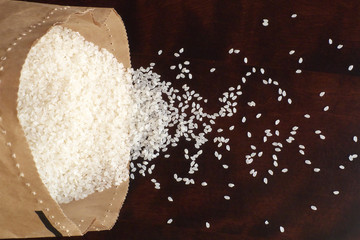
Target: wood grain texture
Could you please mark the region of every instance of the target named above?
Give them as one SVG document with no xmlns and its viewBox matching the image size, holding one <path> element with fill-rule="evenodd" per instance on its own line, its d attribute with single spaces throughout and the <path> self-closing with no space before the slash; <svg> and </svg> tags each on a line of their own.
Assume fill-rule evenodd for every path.
<svg viewBox="0 0 360 240">
<path fill-rule="evenodd" d="M 156 167 L 152 176 L 140 177 L 130 183 L 129 193 L 115 227 L 110 231 L 89 233 L 72 239 L 243 239 L 347 240 L 360 239 L 360 167 L 359 160 L 348 161 L 349 154 L 360 153 L 359 143 L 353 143 L 352 136 L 360 134 L 360 76 L 360 3 L 356 1 L 325 0 L 309 1 L 261 1 L 257 0 L 221 1 L 212 0 L 196 1 L 171 0 L 167 1 L 128 0 L 85 0 L 79 1 L 47 0 L 42 2 L 60 4 L 105 7 L 114 7 L 123 19 L 127 30 L 133 67 L 147 66 L 151 62 L 156 62 L 155 71 L 179 88 L 186 83 L 210 101 L 202 105 L 207 113 L 217 112 L 222 105 L 217 99 L 231 86 L 242 85 L 243 95 L 239 97 L 238 113 L 234 117 L 221 119 L 217 122 L 209 136 L 209 142 L 203 146 L 204 153 L 197 161 L 201 167 L 194 177 L 196 184 L 188 186 L 174 181 L 173 174 L 186 175 L 189 163 L 183 156 L 183 147 L 195 150 L 192 145 L 183 140 L 179 146 L 169 150 L 170 158 L 166 159 L 162 156 L 154 160 Z M 235 124 L 235 131 L 224 131 L 224 135 L 230 138 L 231 152 L 219 149 L 212 142 L 218 128 L 226 128 Z M 193 80 L 175 80 L 176 73 L 170 70 L 169 66 L 189 59 Z M 277 101 L 277 87 L 262 84 L 262 80 L 270 78 L 279 82 L 280 86 L 293 101 L 292 105 Z M 271 138 L 266 144 L 262 142 L 265 128 L 274 129 L 275 119 L 281 119 L 279 126 L 280 136 Z M 245 155 L 251 153 L 251 143 L 265 154 L 250 165 L 245 164 Z M 271 156 L 274 152 L 273 141 L 284 143 L 284 149 L 278 155 L 279 167 L 274 168 Z M 289 144 L 285 141 L 294 125 L 299 127 L 293 143 Z M 247 78 L 246 85 L 240 80 L 254 66 L 258 72 Z M 298 144 L 306 145 L 305 156 L 299 154 Z M 173 54 L 183 47 L 185 51 L 180 58 L 175 58 Z M 242 50 L 239 54 L 228 55 L 230 47 Z M 220 162 L 214 156 L 214 149 L 224 154 Z M 155 190 L 151 178 L 161 183 L 161 190 Z M 314 132 L 318 128 L 327 138 L 323 141 Z M 254 179 L 248 172 L 254 168 L 259 172 Z M 254 100 L 257 107 L 250 108 L 246 102 Z M 262 26 L 263 19 L 269 19 L 269 27 Z M 265 69 L 265 75 L 258 74 L 260 66 Z M 270 180 L 267 186 L 262 182 L 264 176 Z M 244 115 L 248 120 L 244 125 L 240 122 Z M 253 136 L 250 140 L 245 134 L 250 130 Z M 175 220 L 170 226 L 165 222 L 170 218 Z M 231 200 L 225 201 L 223 195 L 231 195 Z M 318 97 L 321 90 L 326 92 L 325 97 Z M 281 173 L 282 168 L 289 168 L 289 173 Z M 309 158 L 313 164 L 307 165 L 303 162 Z M 235 183 L 234 189 L 227 186 L 228 182 Z M 274 170 L 274 176 L 267 174 L 268 169 Z M 212 225 L 208 230 L 205 226 L 206 220 Z M 330 106 L 330 111 L 323 112 L 324 106 Z M 204 187 L 199 184 L 205 180 L 209 185 Z M 302 64 L 297 63 L 300 56 L 305 60 Z M 211 67 L 217 68 L 213 74 L 208 71 Z M 263 113 L 260 119 L 255 118 L 256 113 Z M 174 202 L 168 202 L 167 196 L 172 196 Z M 310 210 L 311 205 L 317 206 L 317 211 Z M 302 74 L 295 74 L 296 69 L 302 69 Z M 224 169 L 221 164 L 228 164 L 230 169 Z M 314 173 L 315 166 L 322 170 L 318 173 Z M 284 226 L 285 233 L 279 231 L 279 226 Z M 159 49 L 163 50 L 162 56 L 156 55 Z M 288 55 L 292 48 L 296 51 L 294 55 Z M 310 119 L 303 118 L 304 114 L 311 114 Z M 338 196 L 333 195 L 334 190 L 341 191 Z M 246 56 L 249 60 L 248 65 L 242 60 Z M 343 49 L 337 49 L 338 44 L 344 44 Z M 329 45 L 328 38 L 333 39 L 333 44 Z M 352 63 L 355 69 L 347 71 Z M 345 166 L 344 170 L 338 169 L 341 164 Z M 297 18 L 290 18 L 296 12 Z M 269 221 L 269 225 L 264 224 L 265 219 Z"/>
</svg>

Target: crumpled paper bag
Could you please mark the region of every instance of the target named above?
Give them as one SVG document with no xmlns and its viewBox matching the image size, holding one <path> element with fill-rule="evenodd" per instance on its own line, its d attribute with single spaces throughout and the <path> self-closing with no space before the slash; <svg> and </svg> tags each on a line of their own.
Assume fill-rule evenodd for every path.
<svg viewBox="0 0 360 240">
<path fill-rule="evenodd" d="M 130 67 L 130 58 L 128 42 L 125 27 L 120 17 L 114 9 L 104 8 L 91 8 L 62 6 L 5 0 L 0 0 L 0 238 L 26 238 L 82 235 L 89 231 L 107 230 L 112 228 L 116 221 L 128 189 L 128 181 L 104 191 L 95 193 L 84 199 L 60 205 L 52 199 L 39 176 L 23 131 L 19 122 L 16 109 L 20 72 L 30 48 L 54 25 L 61 25 L 78 32 L 87 40 L 111 52 L 126 67 Z"/>
</svg>

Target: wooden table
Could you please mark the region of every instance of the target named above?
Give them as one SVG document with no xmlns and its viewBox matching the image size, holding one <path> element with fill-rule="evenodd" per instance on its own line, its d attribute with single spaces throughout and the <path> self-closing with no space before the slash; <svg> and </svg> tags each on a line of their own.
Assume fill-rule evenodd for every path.
<svg viewBox="0 0 360 240">
<path fill-rule="evenodd" d="M 349 160 L 350 154 L 360 154 L 360 143 L 353 142 L 353 136 L 360 136 L 360 4 L 357 0 L 348 1 L 332 0 L 265 1 L 255 0 L 221 1 L 211 0 L 198 1 L 170 0 L 166 1 L 126 0 L 84 0 L 75 2 L 62 0 L 40 1 L 57 4 L 108 7 L 114 7 L 123 19 L 127 30 L 133 67 L 148 66 L 150 62 L 155 62 L 154 71 L 162 75 L 162 80 L 172 82 L 178 89 L 185 83 L 209 101 L 201 105 L 209 114 L 218 111 L 223 104 L 217 100 L 229 87 L 241 84 L 243 94 L 238 99 L 237 113 L 233 117 L 217 119 L 212 132 L 207 136 L 209 140 L 202 148 L 204 153 L 197 159 L 199 170 L 194 176 L 195 185 L 185 185 L 174 180 L 173 173 L 188 177 L 189 160 L 185 160 L 183 150 L 186 146 L 191 152 L 195 151 L 193 144 L 182 140 L 178 146 L 169 149 L 170 158 L 166 159 L 163 154 L 153 161 L 156 165 L 154 173 L 145 177 L 138 176 L 131 182 L 128 195 L 117 222 L 111 231 L 89 233 L 72 239 L 256 239 L 341 240 L 360 239 L 360 158 Z M 192 79 L 176 79 L 177 70 L 172 71 L 169 67 L 189 59 Z M 213 137 L 222 136 L 230 138 L 231 151 L 226 151 L 224 146 L 219 148 L 213 142 Z M 246 164 L 245 155 L 261 151 L 264 155 L 254 158 L 254 163 Z M 242 79 L 254 67 L 256 71 L 243 84 Z M 286 91 L 286 97 L 279 101 L 278 87 Z M 264 143 L 265 129 L 271 129 L 272 136 Z M 274 141 L 283 143 L 280 153 L 275 151 Z M 155 190 L 152 177 L 161 183 L 161 190 Z M 183 47 L 185 52 L 177 59 L 173 54 Z M 274 166 L 272 154 L 277 154 L 278 167 Z M 263 84 L 271 78 L 280 85 Z M 214 155 L 214 150 L 224 155 L 220 161 Z M 232 48 L 241 50 L 238 54 L 227 52 Z M 305 145 L 304 156 L 300 152 L 299 145 Z M 290 143 L 285 140 L 291 135 L 296 139 Z M 249 172 L 253 169 L 258 172 L 255 178 Z M 298 127 L 295 135 L 290 134 L 294 126 Z M 247 104 L 252 101 L 257 104 L 254 108 Z M 223 128 L 225 132 L 217 133 L 217 128 Z M 232 125 L 236 126 L 232 132 L 227 129 Z M 233 188 L 228 187 L 228 183 L 235 183 Z M 280 232 L 280 226 L 284 227 L 285 233 Z M 173 202 L 168 201 L 168 196 L 174 198 Z M 248 139 L 247 132 L 251 132 L 252 137 Z M 230 200 L 224 200 L 225 195 L 230 196 Z M 279 130 L 279 136 L 275 136 L 275 130 Z M 310 160 L 312 164 L 306 164 L 304 160 Z M 206 222 L 210 222 L 210 228 L 206 228 Z M 166 224 L 171 217 L 174 222 Z M 229 165 L 228 169 L 223 168 L 223 164 Z M 210 68 L 216 68 L 215 72 L 210 72 Z M 255 118 L 258 113 L 262 114 L 260 118 Z M 244 115 L 248 120 L 242 123 Z M 266 71 L 261 75 L 260 68 Z M 281 123 L 275 125 L 277 118 Z M 245 56 L 249 62 L 244 63 Z M 251 145 L 257 148 L 254 152 Z M 200 185 L 205 181 L 207 186 Z M 160 49 L 164 52 L 158 55 Z"/>
</svg>

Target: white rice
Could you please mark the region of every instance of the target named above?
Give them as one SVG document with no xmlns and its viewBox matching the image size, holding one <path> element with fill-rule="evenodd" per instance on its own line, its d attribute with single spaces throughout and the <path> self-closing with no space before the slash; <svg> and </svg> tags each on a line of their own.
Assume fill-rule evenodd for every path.
<svg viewBox="0 0 360 240">
<path fill-rule="evenodd" d="M 268 184 L 268 179 L 267 178 L 263 178 L 263 182 L 266 184 Z"/>
<path fill-rule="evenodd" d="M 317 209 L 317 207 L 313 205 L 312 204 L 311 209 L 314 211 L 318 210 Z"/>
<path fill-rule="evenodd" d="M 206 224 L 206 228 L 210 228 L 210 223 L 208 222 L 206 222 L 205 226 Z"/>
<path fill-rule="evenodd" d="M 133 101 L 130 94 L 131 90 L 131 76 L 111 53 L 88 42 L 78 33 L 60 26 L 55 26 L 32 47 L 26 59 L 21 72 L 18 96 L 18 116 L 30 148 L 39 173 L 51 196 L 59 203 L 65 203 L 83 198 L 96 191 L 101 191 L 114 185 L 118 185 L 129 178 L 128 166 L 130 155 L 131 142 L 129 136 L 130 123 L 132 112 Z"/>
</svg>

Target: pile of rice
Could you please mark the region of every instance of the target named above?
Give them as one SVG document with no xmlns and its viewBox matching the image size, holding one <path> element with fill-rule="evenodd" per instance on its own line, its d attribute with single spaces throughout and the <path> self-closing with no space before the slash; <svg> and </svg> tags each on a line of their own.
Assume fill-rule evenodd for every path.
<svg viewBox="0 0 360 240">
<path fill-rule="evenodd" d="M 31 49 L 22 68 L 18 93 L 18 102 L 17 109 L 19 118 L 39 173 L 51 196 L 59 203 L 67 203 L 73 200 L 81 199 L 97 191 L 102 191 L 114 185 L 118 185 L 129 178 L 128 166 L 130 159 L 131 146 L 133 142 L 130 137 L 132 122 L 136 109 L 132 92 L 133 87 L 131 71 L 127 70 L 111 53 L 87 41 L 78 33 L 60 26 L 55 26 L 50 29 Z"/>
<path fill-rule="evenodd" d="M 31 48 L 22 68 L 18 93 L 18 117 L 23 129 L 39 173 L 51 196 L 59 203 L 66 203 L 84 198 L 97 191 L 102 191 L 114 185 L 118 185 L 129 178 L 129 161 L 141 160 L 136 163 L 140 174 L 144 176 L 147 170 L 150 175 L 155 166 L 148 163 L 167 150 L 169 145 L 175 147 L 183 135 L 187 141 L 195 140 L 197 149 L 207 141 L 205 134 L 211 131 L 210 123 L 203 122 L 204 132 L 198 131 L 197 121 L 216 119 L 216 116 L 204 113 L 198 102 L 202 100 L 198 93 L 188 91 L 188 87 L 183 85 L 184 93 L 172 87 L 170 82 L 161 81 L 160 76 L 153 71 L 153 64 L 146 68 L 142 67 L 136 70 L 124 68 L 111 53 L 85 40 L 79 33 L 60 26 L 54 26 Z M 133 180 L 136 167 L 132 161 L 130 176 Z M 193 159 L 191 169 L 198 168 Z M 185 113 L 187 108 L 191 109 L 190 116 Z M 194 98 L 191 107 L 187 102 Z M 168 132 L 173 127 L 173 136 Z"/>
</svg>

